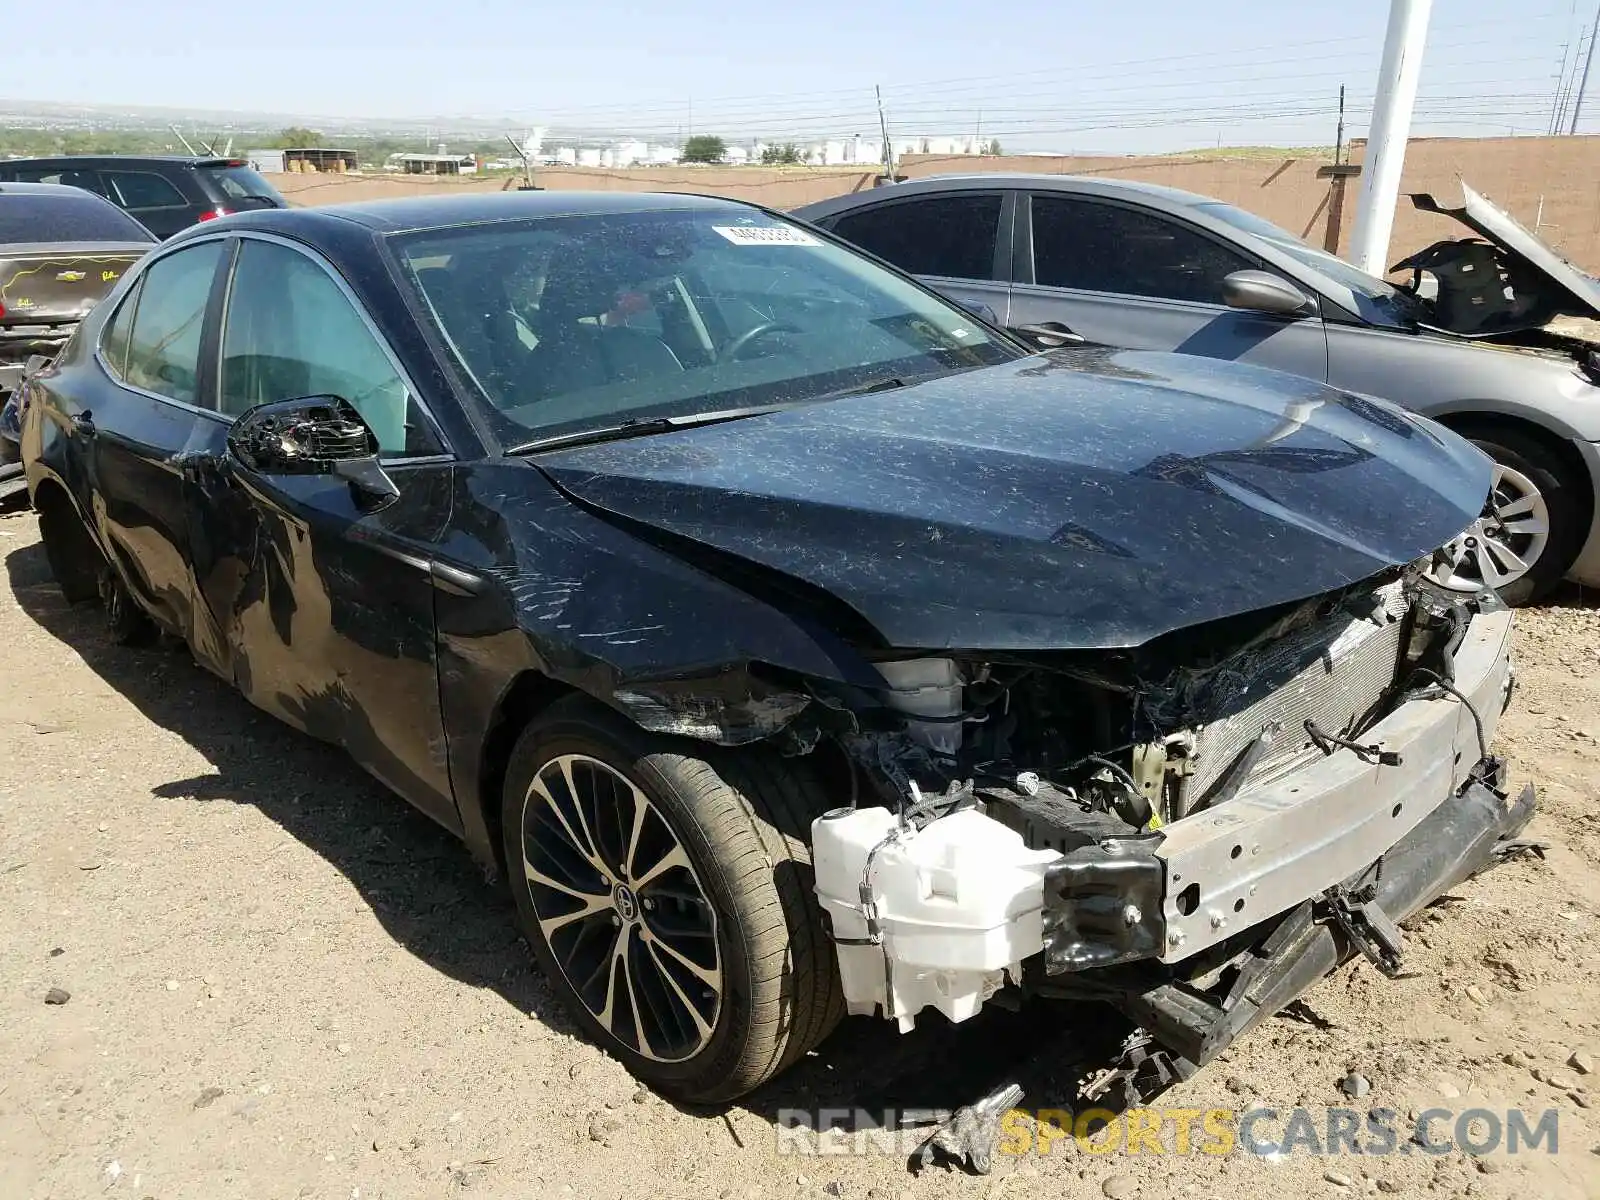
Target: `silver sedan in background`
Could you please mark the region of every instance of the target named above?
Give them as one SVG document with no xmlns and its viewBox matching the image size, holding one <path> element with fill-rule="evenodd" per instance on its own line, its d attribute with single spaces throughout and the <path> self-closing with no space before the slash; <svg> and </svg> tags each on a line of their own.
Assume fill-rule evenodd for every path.
<svg viewBox="0 0 1600 1200">
<path fill-rule="evenodd" d="M 1600 324 L 1587 341 L 1584 321 L 1600 319 L 1600 282 L 1572 266 L 1492 203 L 1464 186 L 1464 206 L 1448 210 L 1427 196 L 1412 196 L 1417 207 L 1454 216 L 1477 236 L 1438 243 L 1396 265 L 1412 272 L 1412 285 L 1402 288 L 1366 273 L 1241 208 L 1190 193 L 1131 181 L 1041 175 L 984 174 L 930 178 L 814 203 L 793 214 L 886 260 L 1043 347 L 1085 341 L 1122 347 L 1178 351 L 1287 371 L 1399 403 L 1463 433 L 1496 460 L 1494 486 L 1481 518 L 1452 545 L 1446 580 L 1465 590 L 1487 583 L 1514 605 L 1538 599 L 1564 578 L 1600 586 Z"/>
</svg>

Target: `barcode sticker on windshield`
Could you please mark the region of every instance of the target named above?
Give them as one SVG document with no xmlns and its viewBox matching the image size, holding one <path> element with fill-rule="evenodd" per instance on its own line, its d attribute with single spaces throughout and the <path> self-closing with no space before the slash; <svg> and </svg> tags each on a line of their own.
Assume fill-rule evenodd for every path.
<svg viewBox="0 0 1600 1200">
<path fill-rule="evenodd" d="M 798 245 L 815 246 L 820 244 L 816 238 L 802 230 L 787 226 L 712 226 L 714 230 L 735 245 Z"/>
</svg>

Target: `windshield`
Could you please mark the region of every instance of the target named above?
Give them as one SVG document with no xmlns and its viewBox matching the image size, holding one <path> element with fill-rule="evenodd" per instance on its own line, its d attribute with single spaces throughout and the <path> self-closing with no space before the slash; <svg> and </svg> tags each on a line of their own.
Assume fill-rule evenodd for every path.
<svg viewBox="0 0 1600 1200">
<path fill-rule="evenodd" d="M 75 188 L 64 188 L 57 194 L 7 192 L 0 185 L 0 244 L 75 242 L 151 242 L 154 238 L 144 226 L 109 202 Z"/>
<path fill-rule="evenodd" d="M 1021 351 L 992 337 L 970 315 L 843 247 L 777 218 L 747 210 L 713 209 L 616 213 L 505 222 L 404 235 L 395 242 L 402 267 L 460 366 L 486 397 L 503 442 L 517 444 L 612 427 L 625 422 L 801 402 L 857 387 L 942 374 L 1017 357 Z"/>
<path fill-rule="evenodd" d="M 1331 254 L 1313 247 L 1301 239 L 1260 217 L 1226 203 L 1210 202 L 1196 205 L 1195 209 L 1269 243 L 1276 249 L 1319 274 L 1350 296 L 1347 306 L 1365 318 L 1392 321 L 1408 315 L 1413 309 L 1413 298 L 1388 282 L 1365 272 Z"/>
<path fill-rule="evenodd" d="M 212 181 L 226 199 L 235 203 L 256 201 L 257 206 L 285 206 L 286 202 L 278 191 L 253 169 L 245 165 L 229 164 L 197 168 L 204 173 L 204 177 Z"/>
</svg>

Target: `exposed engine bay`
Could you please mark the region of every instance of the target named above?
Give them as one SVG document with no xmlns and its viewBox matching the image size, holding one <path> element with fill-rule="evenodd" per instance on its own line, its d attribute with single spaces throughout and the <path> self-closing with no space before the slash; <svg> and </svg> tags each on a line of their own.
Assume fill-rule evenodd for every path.
<svg viewBox="0 0 1600 1200">
<path fill-rule="evenodd" d="M 812 828 L 818 892 L 830 922 L 851 1012 L 880 1012 L 907 1030 L 926 1006 L 963 1021 L 999 991 L 1108 999 L 1162 1043 L 1161 1072 L 1184 1074 L 1351 953 L 1361 951 L 1387 971 L 1402 952 L 1397 921 L 1435 895 L 1446 868 L 1433 860 L 1407 875 L 1407 895 L 1380 897 L 1385 858 L 1441 843 L 1439 821 L 1456 822 L 1465 803 L 1493 836 L 1466 838 L 1477 849 L 1506 842 L 1531 815 L 1531 794 L 1509 805 L 1486 741 L 1510 694 L 1509 614 L 1493 593 L 1451 593 L 1430 580 L 1430 559 L 1318 598 L 1166 635 L 1134 650 L 1004 656 L 964 654 L 878 663 L 887 683 L 877 708 L 823 701 L 850 729 L 836 735 L 854 763 L 853 804 L 821 816 Z M 1263 976 L 1296 982 L 1270 1009 L 1227 996 L 1246 974 L 1259 985 Z M 1317 952 L 1269 948 L 1296 915 L 1307 931 L 1336 930 Z M 1480 853 L 1450 861 L 1471 873 L 1484 867 Z"/>
<path fill-rule="evenodd" d="M 1417 300 L 1423 324 L 1432 330 L 1504 348 L 1539 351 L 1573 357 L 1591 379 L 1600 380 L 1600 322 L 1596 322 L 1600 284 L 1561 256 L 1489 199 L 1463 184 L 1463 204 L 1449 208 L 1427 193 L 1411 195 L 1417 210 L 1449 217 L 1470 229 L 1477 236 L 1440 240 L 1406 257 L 1390 268 L 1391 273 L 1409 272 L 1411 277 L 1404 289 Z"/>
</svg>

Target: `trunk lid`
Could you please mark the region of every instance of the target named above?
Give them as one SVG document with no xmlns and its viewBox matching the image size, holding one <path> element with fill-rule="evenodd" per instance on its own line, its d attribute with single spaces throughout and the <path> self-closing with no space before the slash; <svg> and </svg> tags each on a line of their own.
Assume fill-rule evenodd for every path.
<svg viewBox="0 0 1600 1200">
<path fill-rule="evenodd" d="M 0 325 L 76 323 L 111 290 L 126 271 L 153 247 L 149 243 L 99 243 L 86 245 L 31 244 L 0 246 Z"/>
</svg>

